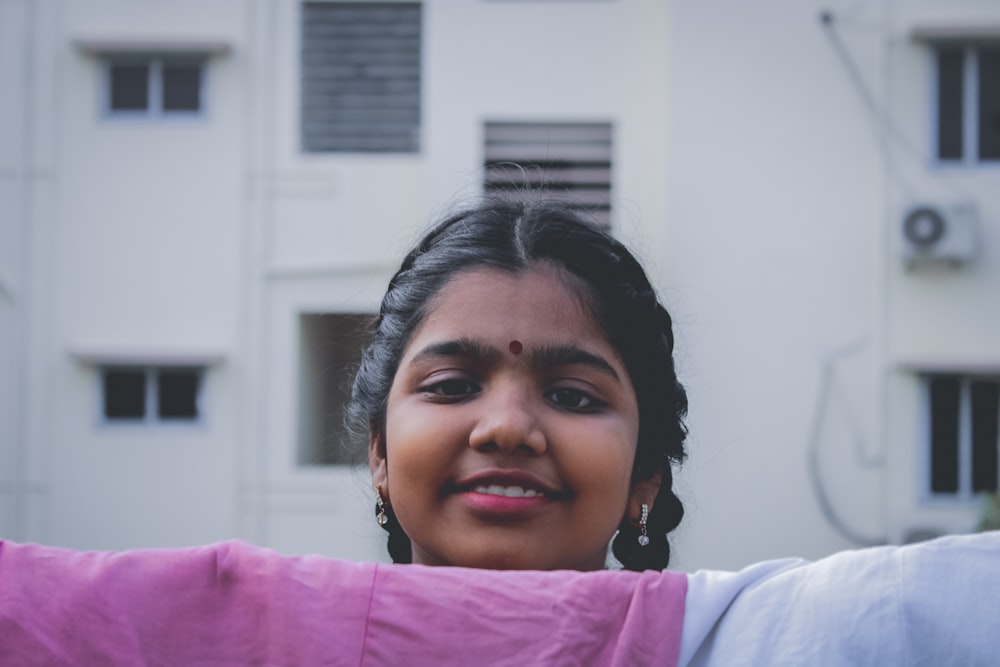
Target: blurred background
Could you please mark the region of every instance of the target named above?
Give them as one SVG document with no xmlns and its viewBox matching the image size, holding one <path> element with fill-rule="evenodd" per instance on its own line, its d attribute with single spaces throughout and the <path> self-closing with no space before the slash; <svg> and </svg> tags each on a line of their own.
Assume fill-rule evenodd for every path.
<svg viewBox="0 0 1000 667">
<path fill-rule="evenodd" d="M 1000 4 L 993 0 L 764 0 L 425 0 L 421 1 L 165 0 L 0 0 L 0 321 L 0 537 L 87 549 L 182 546 L 238 537 L 291 554 L 313 552 L 351 559 L 387 560 L 367 476 L 339 422 L 365 316 L 374 312 L 400 255 L 430 221 L 464 199 L 509 183 L 510 165 L 602 219 L 642 258 L 675 320 L 679 371 L 690 395 L 690 457 L 675 478 L 688 515 L 673 537 L 676 568 L 735 568 L 773 556 L 821 557 L 836 550 L 976 530 L 998 485 L 1000 347 Z"/>
</svg>

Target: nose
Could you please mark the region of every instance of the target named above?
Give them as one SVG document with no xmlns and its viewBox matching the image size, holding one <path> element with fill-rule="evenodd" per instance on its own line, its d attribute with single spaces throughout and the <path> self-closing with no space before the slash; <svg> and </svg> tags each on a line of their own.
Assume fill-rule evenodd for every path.
<svg viewBox="0 0 1000 667">
<path fill-rule="evenodd" d="M 539 406 L 532 398 L 531 391 L 523 387 L 499 385 L 489 389 L 486 396 L 480 396 L 481 413 L 469 437 L 469 445 L 474 449 L 485 452 L 496 451 L 507 453 L 521 452 L 525 454 L 536 455 L 543 453 L 547 447 L 547 440 L 538 413 Z"/>
</svg>

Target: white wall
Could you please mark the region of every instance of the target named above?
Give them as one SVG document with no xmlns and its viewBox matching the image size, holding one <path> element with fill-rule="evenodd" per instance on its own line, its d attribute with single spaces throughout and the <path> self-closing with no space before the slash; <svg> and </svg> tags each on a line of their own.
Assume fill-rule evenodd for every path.
<svg viewBox="0 0 1000 667">
<path fill-rule="evenodd" d="M 21 422 L 17 417 L 22 408 L 19 399 L 23 374 L 17 352 L 22 348 L 23 318 L 20 301 L 25 266 L 19 259 L 24 242 L 20 221 L 24 186 L 18 175 L 20 158 L 22 153 L 18 130 L 21 126 L 21 107 L 6 103 L 0 111 L 0 497 L 7 502 L 0 503 L 0 534 L 12 534 L 21 531 L 17 525 L 21 512 L 14 498 L 21 499 L 20 471 L 21 463 L 12 444 L 20 437 Z M 20 81 L 23 66 L 21 45 L 16 36 L 24 21 L 22 9 L 9 2 L 0 2 L 0 83 Z"/>
<path fill-rule="evenodd" d="M 662 240 L 665 197 L 659 180 L 665 165 L 661 144 L 666 95 L 663 7 L 636 0 L 576 4 L 425 1 L 422 151 L 414 155 L 304 155 L 298 147 L 299 3 L 229 0 L 214 3 L 92 0 L 70 3 L 3 0 L 4 15 L 16 29 L 4 43 L 14 57 L 2 72 L 9 87 L 24 86 L 20 62 L 33 53 L 35 72 L 25 114 L 5 106 L 3 207 L 14 211 L 1 231 L 19 245 L 30 230 L 34 254 L 26 266 L 6 251 L 2 274 L 30 276 L 31 309 L 3 305 L 0 324 L 24 370 L 4 385 L 4 410 L 21 415 L 2 435 L 5 470 L 4 493 L 29 485 L 37 491 L 1 519 L 15 537 L 90 549 L 197 543 L 237 535 L 290 552 L 314 551 L 354 558 L 384 558 L 381 533 L 373 521 L 366 471 L 297 465 L 298 316 L 304 312 L 374 312 L 392 267 L 423 226 L 453 202 L 480 189 L 484 121 L 491 120 L 594 120 L 614 123 L 614 206 L 618 227 L 656 259 Z M 201 41 L 226 45 L 209 63 L 207 113 L 198 120 L 166 122 L 117 121 L 102 116 L 100 56 L 81 43 Z M 110 428 L 99 423 L 97 361 L 122 354 L 131 359 L 203 358 L 211 362 L 206 377 L 204 422 L 186 429 Z M 27 216 L 20 207 L 27 176 L 41 171 L 39 205 Z M 29 166 L 16 161 L 25 127 L 36 128 Z M 24 411 L 8 395 L 24 396 Z"/>
<path fill-rule="evenodd" d="M 997 362 L 1000 325 L 989 295 L 997 293 L 997 242 L 988 231 L 981 264 L 938 275 L 905 271 L 896 244 L 904 195 L 897 170 L 916 172 L 916 189 L 933 201 L 956 182 L 980 202 L 987 224 L 996 219 L 997 191 L 986 186 L 994 169 L 945 175 L 930 166 L 930 57 L 927 47 L 909 39 L 911 28 L 932 11 L 939 25 L 997 23 L 999 7 L 985 2 L 807 3 L 774 1 L 747 7 L 733 2 L 671 2 L 669 44 L 668 188 L 670 219 L 665 281 L 678 325 L 681 368 L 691 397 L 691 458 L 679 476 L 689 512 L 676 541 L 680 567 L 738 567 L 752 560 L 790 555 L 813 557 L 858 544 L 837 533 L 823 517 L 807 473 L 810 448 L 815 444 L 832 505 L 845 524 L 862 538 L 900 540 L 909 528 L 970 529 L 975 507 L 953 505 L 942 515 L 919 498 L 921 403 L 917 376 L 902 369 L 903 358 L 946 359 L 961 355 L 981 363 Z M 924 156 L 915 160 L 901 143 L 889 142 L 819 19 L 821 10 L 831 10 L 834 29 L 877 107 Z"/>
<path fill-rule="evenodd" d="M 295 465 L 298 314 L 302 312 L 374 312 L 394 266 L 422 228 L 452 205 L 479 192 L 483 155 L 483 124 L 490 120 L 608 120 L 615 124 L 613 203 L 623 233 L 654 251 L 662 236 L 662 225 L 639 225 L 637 218 L 663 221 L 665 198 L 654 176 L 664 170 L 664 154 L 646 147 L 661 140 L 657 121 L 665 114 L 662 40 L 663 10 L 643 2 L 583 3 L 571 9 L 551 3 L 475 3 L 438 0 L 424 3 L 424 66 L 421 153 L 413 156 L 302 155 L 298 148 L 298 15 L 293 3 L 269 7 L 260 18 L 262 32 L 253 49 L 275 69 L 264 73 L 262 115 L 272 121 L 273 134 L 261 137 L 263 178 L 274 184 L 273 197 L 259 212 L 261 244 L 263 349 L 260 404 L 260 457 L 250 486 L 259 489 L 258 506 L 244 502 L 245 523 L 254 539 L 289 550 L 313 549 L 345 556 L 385 559 L 382 534 L 371 519 L 373 498 L 365 471 L 303 469 Z M 638 58 L 653 64 L 646 69 L 628 66 Z"/>
<path fill-rule="evenodd" d="M 890 220 L 898 223 L 907 207 L 916 204 L 945 205 L 956 202 L 973 202 L 980 212 L 978 256 L 962 268 L 929 266 L 907 270 L 899 260 L 898 233 L 892 235 L 886 272 L 887 305 L 885 318 L 886 360 L 890 386 L 899 390 L 889 393 L 887 435 L 891 446 L 887 502 L 890 536 L 899 540 L 908 530 L 927 528 L 951 531 L 966 530 L 978 507 L 924 499 L 914 482 L 918 475 L 906 475 L 914 466 L 907 456 L 906 444 L 926 437 L 926 427 L 912 419 L 900 418 L 919 409 L 923 396 L 916 378 L 921 370 L 953 370 L 974 373 L 1000 374 L 1000 309 L 995 308 L 1000 287 L 1000 234 L 1000 190 L 997 186 L 1000 167 L 996 161 L 975 167 L 938 165 L 933 158 L 933 143 L 926 138 L 934 124 L 933 81 L 927 73 L 931 66 L 931 52 L 927 43 L 910 38 L 915 28 L 947 26 L 995 26 L 1000 24 L 1000 5 L 985 0 L 948 3 L 913 1 L 896 5 L 890 17 L 893 42 L 888 51 L 892 81 L 884 93 L 900 132 L 910 143 L 893 142 L 886 206 Z M 916 153 L 911 146 L 923 147 L 930 155 Z M 925 461 L 918 459 L 916 464 L 920 473 Z"/>
<path fill-rule="evenodd" d="M 40 401 L 47 383 L 45 339 L 46 301 L 51 282 L 36 270 L 48 252 L 51 235 L 53 145 L 48 117 L 34 113 L 39 108 L 52 108 L 53 82 L 47 74 L 52 68 L 52 55 L 45 46 L 52 31 L 52 8 L 14 0 L 0 1 L 0 80 L 8 90 L 18 91 L 0 114 L 0 272 L 5 294 L 0 299 L 0 378 L 0 452 L 0 505 L 0 529 L 25 539 L 41 537 L 41 469 L 39 456 L 26 445 L 40 437 L 45 418 Z M 42 44 L 27 38 L 36 29 Z"/>
<path fill-rule="evenodd" d="M 296 463 L 299 313 L 374 311 L 395 261 L 428 221 L 480 187 L 484 121 L 608 120 L 614 124 L 613 208 L 616 229 L 643 257 L 676 319 L 679 370 L 690 392 L 691 457 L 676 479 L 689 514 L 674 539 L 677 567 L 734 567 L 773 556 L 818 556 L 852 545 L 824 520 L 807 475 L 808 452 L 814 442 L 837 514 L 861 535 L 900 539 L 908 526 L 960 529 L 973 519 L 970 507 L 926 507 L 915 490 L 921 395 L 911 361 L 997 362 L 1000 317 L 989 298 L 998 285 L 995 229 L 986 225 L 981 263 L 944 275 L 904 270 L 892 243 L 905 197 L 899 176 L 933 200 L 960 189 L 979 201 L 985 222 L 1000 214 L 990 171 L 944 173 L 886 143 L 818 18 L 825 8 L 873 96 L 911 143 L 928 150 L 928 50 L 907 36 L 920 21 L 1000 21 L 994 2 L 934 0 L 884 3 L 771 1 L 750 6 L 719 0 L 568 2 L 425 1 L 422 151 L 414 155 L 304 155 L 298 147 L 298 3 L 258 1 L 0 0 L 0 84 L 26 92 L 20 104 L 0 107 L 0 285 L 0 499 L 0 533 L 75 547 L 116 548 L 189 544 L 239 536 L 289 552 L 315 551 L 348 558 L 385 559 L 365 470 L 302 467 Z M 83 39 L 210 40 L 229 45 L 210 62 L 208 112 L 202 120 L 155 125 L 111 122 L 99 114 L 99 59 L 74 45 Z M 110 352 L 141 357 L 201 355 L 208 359 L 205 423 L 184 431 L 109 429 L 98 424 L 94 358 Z"/>
</svg>

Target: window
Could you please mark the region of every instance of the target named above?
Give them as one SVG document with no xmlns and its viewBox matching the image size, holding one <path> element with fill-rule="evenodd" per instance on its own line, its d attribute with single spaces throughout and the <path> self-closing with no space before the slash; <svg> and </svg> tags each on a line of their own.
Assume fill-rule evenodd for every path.
<svg viewBox="0 0 1000 667">
<path fill-rule="evenodd" d="M 116 56 L 106 61 L 106 112 L 113 116 L 148 117 L 196 115 L 202 112 L 204 107 L 203 90 L 205 59 L 198 56 L 134 56 Z"/>
<path fill-rule="evenodd" d="M 109 366 L 101 369 L 102 418 L 109 423 L 134 423 L 151 424 L 173 422 L 197 422 L 201 417 L 200 394 L 203 371 L 201 367 L 183 367 Z"/>
<path fill-rule="evenodd" d="M 522 123 L 490 122 L 485 125 L 485 190 L 490 191 L 543 187 L 554 197 L 562 199 L 602 224 L 610 225 L 610 209 L 612 130 L 610 123 Z"/>
<path fill-rule="evenodd" d="M 366 314 L 301 314 L 299 318 L 300 331 L 299 442 L 297 459 L 300 465 L 358 464 L 367 461 L 367 437 L 355 439 L 346 431 L 344 424 L 346 407 L 350 399 L 353 373 L 359 363 L 366 330 L 374 316 Z"/>
<path fill-rule="evenodd" d="M 419 148 L 421 65 L 421 5 L 414 2 L 306 2 L 302 5 L 301 88 L 301 145 L 304 152 L 416 152 Z"/>
<path fill-rule="evenodd" d="M 928 488 L 931 495 L 967 498 L 977 493 L 999 491 L 998 428 L 1000 414 L 1000 377 L 934 374 L 926 377 L 928 412 Z"/>
<path fill-rule="evenodd" d="M 960 46 L 942 45 L 937 49 L 936 60 L 937 154 L 939 160 L 971 163 L 1000 160 L 1000 45 L 970 45 Z"/>
</svg>

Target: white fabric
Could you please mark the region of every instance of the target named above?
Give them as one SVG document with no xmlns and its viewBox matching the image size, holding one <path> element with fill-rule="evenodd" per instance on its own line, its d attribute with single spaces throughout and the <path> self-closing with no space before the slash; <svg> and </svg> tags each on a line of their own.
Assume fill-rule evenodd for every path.
<svg viewBox="0 0 1000 667">
<path fill-rule="evenodd" d="M 679 662 L 680 667 L 709 667 L 801 665 L 818 666 L 1000 666 L 1000 531 L 969 536 L 956 536 L 904 547 L 885 547 L 840 553 L 820 561 L 783 560 L 761 563 L 736 573 L 700 572 L 690 574 Z"/>
</svg>

